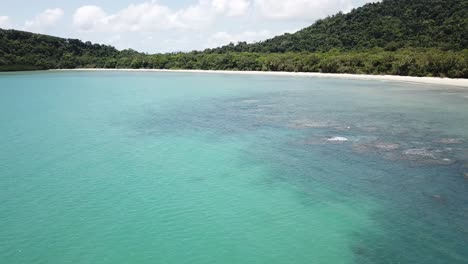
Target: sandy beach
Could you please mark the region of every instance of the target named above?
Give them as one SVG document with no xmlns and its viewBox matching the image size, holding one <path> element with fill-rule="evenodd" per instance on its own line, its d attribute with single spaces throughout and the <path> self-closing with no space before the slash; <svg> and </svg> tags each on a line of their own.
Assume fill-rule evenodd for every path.
<svg viewBox="0 0 468 264">
<path fill-rule="evenodd" d="M 256 75 L 288 76 L 303 77 L 328 78 L 353 79 L 362 80 L 370 80 L 391 81 L 415 83 L 437 85 L 441 85 L 454 86 L 468 88 L 468 79 L 455 79 L 449 78 L 427 77 L 398 76 L 392 75 L 372 75 L 350 74 L 323 73 L 311 72 L 278 72 L 256 71 L 232 71 L 210 70 L 177 70 L 155 69 L 106 69 L 84 68 L 79 69 L 68 69 L 54 70 L 57 71 L 109 71 L 142 72 L 163 72 L 186 73 L 220 74 L 233 74 Z"/>
</svg>

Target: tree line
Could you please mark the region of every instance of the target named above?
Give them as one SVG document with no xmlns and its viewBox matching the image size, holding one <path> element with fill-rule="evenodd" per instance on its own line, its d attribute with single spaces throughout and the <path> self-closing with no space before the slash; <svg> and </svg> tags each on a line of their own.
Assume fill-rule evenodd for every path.
<svg viewBox="0 0 468 264">
<path fill-rule="evenodd" d="M 299 72 L 345 73 L 362 74 L 383 74 L 413 76 L 426 76 L 460 78 L 468 78 L 468 50 L 460 51 L 443 51 L 436 49 L 406 49 L 395 52 L 386 51 L 381 49 L 363 51 L 342 52 L 335 50 L 319 53 L 300 52 L 274 53 L 232 52 L 217 54 L 210 54 L 197 52 L 153 55 L 147 56 L 137 56 L 132 59 L 122 58 L 104 66 L 106 68 L 123 68 L 172 69 L 230 70 L 251 71 L 276 71 Z"/>
<path fill-rule="evenodd" d="M 120 51 L 111 46 L 96 44 L 75 39 L 68 39 L 14 30 L 0 30 L 0 71 L 8 71 L 89 68 L 124 68 L 230 70 L 273 71 L 377 74 L 450 77 L 455 78 L 468 78 L 468 0 L 384 0 L 381 2 L 368 4 L 345 14 L 341 13 L 318 21 L 311 26 L 293 34 L 285 34 L 260 43 L 249 44 L 245 42 L 233 43 L 219 48 L 200 51 L 147 55 L 130 49 Z"/>
</svg>

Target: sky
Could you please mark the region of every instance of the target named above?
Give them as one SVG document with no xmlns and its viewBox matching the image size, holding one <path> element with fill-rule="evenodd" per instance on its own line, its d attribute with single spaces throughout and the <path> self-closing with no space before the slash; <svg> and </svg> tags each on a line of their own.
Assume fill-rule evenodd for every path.
<svg viewBox="0 0 468 264">
<path fill-rule="evenodd" d="M 137 51 L 151 53 L 202 50 L 240 41 L 254 42 L 267 39 L 286 32 L 292 33 L 311 24 L 318 19 L 340 12 L 347 12 L 368 2 L 373 2 L 377 0 L 66 0 L 0 0 L 0 28 L 22 30 L 68 38 L 78 38 L 82 40 L 111 45 L 121 49 L 131 48 Z"/>
</svg>

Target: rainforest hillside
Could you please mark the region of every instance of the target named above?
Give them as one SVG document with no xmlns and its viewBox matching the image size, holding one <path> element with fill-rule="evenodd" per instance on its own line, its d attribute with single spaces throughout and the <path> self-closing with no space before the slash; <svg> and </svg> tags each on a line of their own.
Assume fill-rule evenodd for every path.
<svg viewBox="0 0 468 264">
<path fill-rule="evenodd" d="M 240 43 L 236 45 L 230 45 L 210 50 L 210 52 L 221 53 L 229 51 L 244 52 L 313 52 L 328 51 L 333 49 L 346 50 L 364 50 L 377 47 L 392 51 L 403 48 L 438 48 L 444 50 L 461 50 L 468 47 L 468 0 L 384 0 L 380 2 L 367 4 L 346 14 L 340 13 L 330 17 L 316 21 L 314 24 L 293 34 L 286 34 L 258 43 L 252 44 Z"/>
<path fill-rule="evenodd" d="M 288 71 L 341 73 L 406 75 L 415 76 L 435 76 L 459 78 L 468 78 L 468 0 L 384 0 L 381 2 L 369 4 L 345 14 L 340 13 L 318 21 L 311 26 L 292 34 L 286 34 L 262 42 L 250 44 L 242 42 L 204 51 L 198 51 L 149 55 L 130 50 L 120 51 L 111 46 L 101 45 L 74 39 L 67 39 L 14 30 L 0 30 L 0 71 L 9 71 L 84 68 L 135 68 L 229 70 Z"/>
<path fill-rule="evenodd" d="M 31 70 L 44 69 L 67 68 L 74 68 L 87 65 L 95 65 L 104 66 L 112 58 L 132 56 L 138 53 L 130 50 L 120 51 L 111 46 L 96 44 L 89 42 L 83 42 L 77 39 L 67 39 L 21 31 L 13 30 L 4 30 L 0 29 L 0 70 Z"/>
</svg>

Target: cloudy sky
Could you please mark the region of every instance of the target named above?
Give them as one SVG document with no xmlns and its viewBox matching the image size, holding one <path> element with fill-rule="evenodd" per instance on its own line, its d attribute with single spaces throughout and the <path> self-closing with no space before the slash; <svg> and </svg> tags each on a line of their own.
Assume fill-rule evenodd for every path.
<svg viewBox="0 0 468 264">
<path fill-rule="evenodd" d="M 11 28 L 71 38 L 77 38 L 115 46 L 120 49 L 132 48 L 139 51 L 153 53 L 157 52 L 184 51 L 214 47 L 232 42 L 243 41 L 253 42 L 266 39 L 285 32 L 293 32 L 311 24 L 318 18 L 322 18 L 340 11 L 346 12 L 367 2 L 375 2 L 375 0 L 67 0 L 0 0 L 0 28 Z"/>
</svg>

